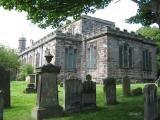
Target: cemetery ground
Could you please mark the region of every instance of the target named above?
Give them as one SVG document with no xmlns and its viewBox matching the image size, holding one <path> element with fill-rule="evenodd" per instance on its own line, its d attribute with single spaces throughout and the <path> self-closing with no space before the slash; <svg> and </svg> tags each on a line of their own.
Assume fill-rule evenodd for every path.
<svg viewBox="0 0 160 120">
<path fill-rule="evenodd" d="M 95 110 L 79 112 L 77 113 L 67 114 L 62 117 L 47 119 L 45 120 L 141 120 L 143 119 L 144 103 L 144 97 L 143 95 L 137 96 L 132 96 L 126 97 L 122 95 L 122 85 L 118 85 L 116 86 L 117 90 L 117 100 L 119 103 L 115 105 L 105 106 L 104 103 L 103 90 L 103 86 L 99 84 L 98 84 L 96 88 L 96 97 L 97 109 Z M 26 86 L 26 82 L 24 81 L 12 81 L 11 84 L 11 108 L 8 108 L 4 110 L 4 120 L 32 120 L 31 115 L 32 108 L 35 106 L 36 98 L 36 94 L 27 94 L 23 93 L 23 89 L 24 90 Z M 60 104 L 62 107 L 63 103 L 63 88 L 59 86 L 59 94 Z M 144 84 L 133 84 L 132 83 L 131 88 L 132 89 L 139 87 L 144 87 Z"/>
</svg>

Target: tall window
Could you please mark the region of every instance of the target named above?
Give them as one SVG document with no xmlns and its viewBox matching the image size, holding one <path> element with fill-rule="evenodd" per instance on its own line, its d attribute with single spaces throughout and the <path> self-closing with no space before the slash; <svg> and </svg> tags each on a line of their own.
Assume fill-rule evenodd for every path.
<svg viewBox="0 0 160 120">
<path fill-rule="evenodd" d="M 147 71 L 151 71 L 152 69 L 152 65 L 151 52 L 148 51 L 148 50 L 144 50 L 146 51 L 143 51 L 143 70 Z"/>
<path fill-rule="evenodd" d="M 29 59 L 29 64 L 32 64 L 32 56 L 30 54 Z"/>
<path fill-rule="evenodd" d="M 41 66 L 39 65 L 40 61 L 39 63 L 40 59 L 40 53 L 37 53 L 36 56 L 36 67 L 37 67 Z"/>
<path fill-rule="evenodd" d="M 68 70 L 72 70 L 76 68 L 76 49 L 75 49 L 71 47 L 67 48 L 65 48 L 65 68 Z"/>
<path fill-rule="evenodd" d="M 131 48 L 127 43 L 123 44 L 125 45 L 119 46 L 119 64 L 120 68 L 132 68 L 133 66 L 133 48 Z"/>
<path fill-rule="evenodd" d="M 96 68 L 96 51 L 97 53 L 96 47 L 92 45 L 92 46 L 89 47 L 87 53 L 87 67 L 90 68 Z"/>
<path fill-rule="evenodd" d="M 24 58 L 22 62 L 24 64 L 28 63 L 26 62 L 26 58 Z"/>
</svg>

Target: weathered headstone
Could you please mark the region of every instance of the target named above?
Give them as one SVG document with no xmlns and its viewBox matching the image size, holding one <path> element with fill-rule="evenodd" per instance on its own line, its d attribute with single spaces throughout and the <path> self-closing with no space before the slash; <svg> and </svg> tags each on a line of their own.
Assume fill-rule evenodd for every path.
<svg viewBox="0 0 160 120">
<path fill-rule="evenodd" d="M 92 109 L 96 108 L 96 83 L 92 81 L 85 81 L 84 83 L 83 81 L 82 88 L 82 97 L 81 106 L 83 110 L 88 109 Z"/>
<path fill-rule="evenodd" d="M 24 91 L 24 93 L 35 93 L 37 89 L 36 88 L 36 75 L 34 74 L 29 74 L 26 78 L 27 83 L 28 82 L 27 86 Z"/>
<path fill-rule="evenodd" d="M 3 120 L 3 112 L 4 104 L 3 91 L 0 90 L 0 120 Z"/>
<path fill-rule="evenodd" d="M 64 86 L 64 94 L 65 100 L 65 104 L 64 108 L 65 106 L 65 111 L 68 112 L 75 112 L 80 111 L 81 107 L 81 96 L 82 84 L 81 80 L 77 79 L 69 79 L 64 82 L 65 83 Z"/>
<path fill-rule="evenodd" d="M 103 86 L 104 92 L 105 104 L 108 105 L 112 105 L 117 103 L 116 94 L 116 80 L 113 78 L 105 78 L 107 79 L 103 79 Z"/>
<path fill-rule="evenodd" d="M 34 83 L 31 83 L 27 84 L 27 86 L 24 91 L 24 93 L 36 93 L 36 87 Z"/>
<path fill-rule="evenodd" d="M 130 91 L 131 91 L 130 88 L 130 79 L 128 77 L 124 77 L 122 82 L 123 92 L 124 97 L 125 96 L 129 96 L 131 94 Z"/>
<path fill-rule="evenodd" d="M 30 75 L 26 76 L 26 81 L 29 83 L 35 83 L 36 79 L 36 75 L 34 74 L 28 74 Z"/>
<path fill-rule="evenodd" d="M 157 92 L 157 88 L 155 84 L 151 83 L 147 84 L 144 86 L 144 120 L 158 120 L 158 105 Z"/>
<path fill-rule="evenodd" d="M 142 95 L 142 88 L 140 87 L 133 89 L 131 91 L 132 96 L 137 96 Z"/>
<path fill-rule="evenodd" d="M 10 107 L 10 72 L 6 70 L 2 67 L 0 67 L 0 89 L 3 90 L 4 94 L 4 107 L 7 108 L 5 107 Z"/>
<path fill-rule="evenodd" d="M 33 107 L 32 116 L 32 117 L 36 119 L 37 120 L 42 120 L 44 118 L 48 118 L 56 116 L 59 116 L 63 114 L 63 109 L 60 105 L 59 107 L 58 93 L 57 76 L 57 75 L 60 71 L 60 67 L 55 66 L 51 64 L 50 63 L 50 62 L 52 58 L 49 51 L 49 53 L 45 56 L 48 63 L 48 64 L 41 67 L 42 68 L 37 69 L 37 71 L 39 74 L 39 79 L 37 93 L 37 105 L 34 109 Z"/>
<path fill-rule="evenodd" d="M 35 75 L 36 77 L 35 76 L 36 81 L 35 87 L 37 91 L 38 85 L 39 77 L 39 73 L 35 73 L 37 74 Z"/>
</svg>

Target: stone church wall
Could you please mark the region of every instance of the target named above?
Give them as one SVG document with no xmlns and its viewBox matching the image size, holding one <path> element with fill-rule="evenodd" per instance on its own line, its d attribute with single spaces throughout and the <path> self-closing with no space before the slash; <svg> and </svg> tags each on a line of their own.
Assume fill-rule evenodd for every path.
<svg viewBox="0 0 160 120">
<path fill-rule="evenodd" d="M 57 41 L 53 40 L 49 42 L 48 42 L 37 47 L 30 50 L 31 51 L 25 52 L 22 56 L 21 54 L 21 58 L 20 58 L 22 62 L 22 63 L 27 64 L 32 64 L 33 68 L 34 67 L 36 66 L 36 56 L 38 52 L 40 55 L 38 61 L 39 61 L 39 65 L 36 67 L 40 67 L 45 64 L 45 60 L 44 55 L 45 55 L 45 51 L 48 47 L 50 50 L 52 55 L 54 56 L 51 62 L 52 63 L 54 64 L 55 60 L 55 50 L 56 42 Z"/>
<path fill-rule="evenodd" d="M 59 66 L 61 66 L 61 73 L 59 75 L 59 79 L 63 81 L 68 78 L 70 78 L 68 77 L 72 75 L 76 76 L 80 78 L 81 77 L 80 74 L 80 67 L 82 65 L 78 63 L 81 63 L 81 42 L 79 41 L 71 41 L 67 40 L 57 39 L 56 50 L 56 56 L 55 60 L 56 58 L 55 64 Z M 67 47 L 74 47 L 72 48 L 76 49 L 76 55 L 77 53 L 76 57 L 77 55 L 76 60 L 76 69 L 70 70 L 66 69 L 65 66 L 65 48 L 69 48 Z"/>
<path fill-rule="evenodd" d="M 108 21 L 92 17 L 88 16 L 84 16 L 82 19 L 82 33 L 85 34 L 96 32 L 101 32 L 98 30 L 100 30 L 107 27 L 115 28 L 115 23 L 113 22 Z"/>
<path fill-rule="evenodd" d="M 91 74 L 94 81 L 101 82 L 103 78 L 110 78 L 112 77 L 120 79 L 123 77 L 127 76 L 133 79 L 141 80 L 146 79 L 156 79 L 157 68 L 156 57 L 156 47 L 154 42 L 141 36 L 135 35 L 135 33 L 129 33 L 125 30 L 121 31 L 117 28 L 115 26 L 114 22 L 99 19 L 87 16 L 83 16 L 80 20 L 76 21 L 69 25 L 64 27 L 59 30 L 49 34 L 38 41 L 33 43 L 31 47 L 26 49 L 24 52 L 20 53 L 20 60 L 24 63 L 31 63 L 35 68 L 37 63 L 36 59 L 37 53 L 39 53 L 39 57 L 38 61 L 39 63 L 38 67 L 42 66 L 46 62 L 44 57 L 46 48 L 50 49 L 51 54 L 54 56 L 51 63 L 56 65 L 61 66 L 61 72 L 57 79 L 62 80 L 66 80 L 69 76 L 74 75 L 84 80 L 87 74 Z M 126 43 L 133 48 L 133 69 L 120 69 L 119 62 L 119 46 L 124 44 Z M 73 47 L 76 51 L 76 68 L 68 71 L 65 67 L 65 48 L 69 47 Z M 142 71 L 142 52 L 145 48 L 152 52 L 152 71 Z M 92 45 L 96 47 L 96 67 L 92 68 L 92 69 L 87 67 L 87 49 Z"/>
<path fill-rule="evenodd" d="M 82 32 L 82 19 L 79 20 L 74 22 L 61 28 L 60 30 L 64 33 L 68 33 L 77 34 L 81 34 Z"/>
<path fill-rule="evenodd" d="M 117 37 L 117 36 L 112 35 L 108 35 L 107 40 L 108 38 L 108 52 L 107 54 L 108 58 L 107 63 L 108 61 L 108 76 L 118 78 L 120 79 L 126 76 L 127 76 L 132 79 L 140 80 L 149 79 L 154 79 L 155 81 L 156 77 L 157 69 L 156 64 L 157 66 L 156 59 L 156 48 L 155 46 L 140 42 L 137 41 L 130 38 Z M 120 69 L 119 62 L 119 46 L 125 44 L 123 43 L 128 43 L 129 46 L 133 48 L 133 68 L 129 69 Z M 146 47 L 147 50 L 148 48 L 150 52 L 151 50 L 152 60 L 152 71 L 143 71 L 143 54 L 142 54 Z"/>
<path fill-rule="evenodd" d="M 107 54 L 106 56 L 107 51 L 106 46 L 107 36 L 104 36 L 100 37 L 94 38 L 88 41 L 87 42 L 87 48 L 85 49 L 88 49 L 90 45 L 92 45 L 96 46 L 97 51 L 96 56 L 96 67 L 94 68 L 86 68 L 87 74 L 91 74 L 93 79 L 93 80 L 98 82 L 102 80 L 103 78 L 107 77 L 108 73 L 107 75 L 107 68 L 106 70 L 107 64 Z M 83 64 L 85 64 L 84 62 Z"/>
<path fill-rule="evenodd" d="M 97 18 L 83 15 L 81 19 L 63 27 L 60 29 L 63 33 L 67 33 L 68 31 L 68 33 L 77 34 L 87 34 L 92 32 L 93 33 L 95 31 L 97 31 L 103 28 L 108 27 L 115 28 L 115 23 L 110 21 L 104 20 Z"/>
</svg>

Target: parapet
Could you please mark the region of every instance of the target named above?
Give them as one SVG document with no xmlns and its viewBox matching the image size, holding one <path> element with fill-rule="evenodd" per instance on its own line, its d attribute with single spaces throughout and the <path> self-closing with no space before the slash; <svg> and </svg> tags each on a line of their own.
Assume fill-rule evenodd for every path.
<svg viewBox="0 0 160 120">
<path fill-rule="evenodd" d="M 18 55 L 22 55 L 29 51 L 30 51 L 43 45 L 57 38 L 63 40 L 79 41 L 81 41 L 81 35 L 80 34 L 76 34 L 74 35 L 70 33 L 62 33 L 62 31 L 54 31 L 56 32 L 51 32 L 51 33 L 45 36 L 39 40 L 35 42 L 33 42 L 32 46 L 28 47 L 22 52 Z"/>
<path fill-rule="evenodd" d="M 155 46 L 156 46 L 156 43 L 151 38 L 142 36 L 141 34 L 138 34 L 132 31 L 130 32 L 129 33 L 126 29 L 122 30 L 121 30 L 118 28 L 117 27 L 113 28 L 106 26 L 105 27 L 97 29 L 96 29 L 93 31 L 89 31 L 84 34 L 83 35 L 83 40 L 86 40 L 94 38 L 99 36 L 106 35 L 110 35 L 119 37 L 124 38 L 131 40 L 133 40 L 144 43 L 149 44 Z"/>
<path fill-rule="evenodd" d="M 83 14 L 82 19 L 87 19 L 95 21 L 106 24 L 106 25 L 115 26 L 115 23 L 111 21 L 106 20 L 94 17 L 88 16 L 89 15 L 84 15 Z"/>
</svg>

